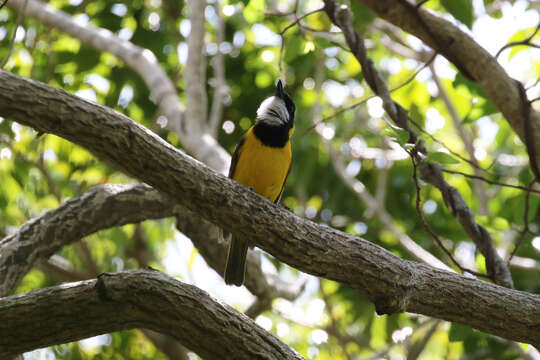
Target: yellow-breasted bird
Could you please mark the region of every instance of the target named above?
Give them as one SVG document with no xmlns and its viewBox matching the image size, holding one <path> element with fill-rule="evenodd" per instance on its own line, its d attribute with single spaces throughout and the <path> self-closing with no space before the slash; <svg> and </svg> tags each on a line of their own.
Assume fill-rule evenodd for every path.
<svg viewBox="0 0 540 360">
<path fill-rule="evenodd" d="M 288 175 L 291 167 L 292 156 L 290 138 L 294 130 L 295 105 L 292 100 L 284 90 L 282 82 L 278 80 L 275 94 L 262 102 L 257 111 L 255 123 L 245 134 L 237 146 L 233 155 L 229 172 L 229 177 L 276 203 L 279 201 Z M 249 240 L 231 237 L 227 262 L 224 279 L 227 284 L 233 284 L 239 287 L 244 283 L 245 265 Z"/>
</svg>

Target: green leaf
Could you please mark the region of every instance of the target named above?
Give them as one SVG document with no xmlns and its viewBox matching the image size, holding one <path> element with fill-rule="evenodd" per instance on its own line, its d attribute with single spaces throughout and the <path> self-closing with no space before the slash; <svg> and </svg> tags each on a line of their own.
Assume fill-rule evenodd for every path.
<svg viewBox="0 0 540 360">
<path fill-rule="evenodd" d="M 498 108 L 496 106 L 486 94 L 482 88 L 478 83 L 471 81 L 463 76 L 461 73 L 458 73 L 452 83 L 457 92 L 467 96 L 477 97 L 477 102 L 472 107 L 467 115 L 463 118 L 463 123 L 470 123 L 481 117 L 499 112 Z"/>
<path fill-rule="evenodd" d="M 387 127 L 389 128 L 384 128 L 382 131 L 382 135 L 390 137 L 402 146 L 403 146 L 408 143 L 410 136 L 408 132 L 400 128 L 396 127 Z"/>
<path fill-rule="evenodd" d="M 365 29 L 377 16 L 372 11 L 363 5 L 356 1 L 352 1 L 351 4 L 351 8 L 354 15 L 353 19 L 355 27 L 360 27 L 358 28 Z"/>
<path fill-rule="evenodd" d="M 474 20 L 474 12 L 472 2 L 472 0 L 441 0 L 441 3 L 446 10 L 450 13 L 458 20 L 467 25 L 470 29 Z"/>
<path fill-rule="evenodd" d="M 288 63 L 295 59 L 298 56 L 303 53 L 304 48 L 305 48 L 303 40 L 298 36 L 294 36 L 286 39 L 284 60 Z"/>
<path fill-rule="evenodd" d="M 443 152 L 430 152 L 427 157 L 427 161 L 437 163 L 442 165 L 457 164 L 460 162 L 451 155 Z"/>
<path fill-rule="evenodd" d="M 449 338 L 450 342 L 464 341 L 473 335 L 473 330 L 470 328 L 466 326 L 456 323 L 452 323 L 450 329 L 449 334 Z"/>
<path fill-rule="evenodd" d="M 520 30 L 513 34 L 511 38 L 507 41 L 507 43 L 518 42 L 523 41 L 529 38 L 535 31 L 535 27 L 531 27 L 524 29 Z M 519 52 L 523 50 L 525 50 L 531 48 L 525 45 L 518 45 L 511 47 L 511 48 L 509 52 L 506 48 L 505 51 L 508 51 L 508 60 L 509 60 Z"/>
</svg>

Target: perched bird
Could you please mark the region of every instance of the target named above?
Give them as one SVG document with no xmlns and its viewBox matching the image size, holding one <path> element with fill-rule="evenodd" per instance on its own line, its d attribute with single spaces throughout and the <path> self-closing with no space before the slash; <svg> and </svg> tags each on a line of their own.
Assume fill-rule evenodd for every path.
<svg viewBox="0 0 540 360">
<path fill-rule="evenodd" d="M 291 167 L 292 156 L 290 138 L 294 130 L 295 105 L 289 95 L 284 91 L 282 81 L 278 80 L 275 94 L 262 102 L 257 111 L 255 123 L 245 134 L 238 144 L 232 157 L 229 173 L 229 177 L 276 203 L 280 200 L 284 185 Z M 245 265 L 249 240 L 236 237 L 231 237 L 227 263 L 224 277 L 226 283 L 240 286 L 244 283 Z"/>
</svg>

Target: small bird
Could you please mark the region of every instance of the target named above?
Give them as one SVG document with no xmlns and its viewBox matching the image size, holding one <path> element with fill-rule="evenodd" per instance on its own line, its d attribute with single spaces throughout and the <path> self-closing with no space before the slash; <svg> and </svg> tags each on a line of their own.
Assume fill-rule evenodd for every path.
<svg viewBox="0 0 540 360">
<path fill-rule="evenodd" d="M 295 105 L 289 95 L 284 91 L 282 81 L 278 80 L 275 94 L 262 102 L 257 111 L 255 123 L 245 134 L 238 144 L 232 157 L 229 173 L 230 178 L 251 189 L 275 203 L 279 201 L 291 167 L 292 156 L 290 139 L 294 130 Z M 224 279 L 227 284 L 241 286 L 244 280 L 247 251 L 250 244 L 248 240 L 232 236 L 230 244 Z"/>
</svg>

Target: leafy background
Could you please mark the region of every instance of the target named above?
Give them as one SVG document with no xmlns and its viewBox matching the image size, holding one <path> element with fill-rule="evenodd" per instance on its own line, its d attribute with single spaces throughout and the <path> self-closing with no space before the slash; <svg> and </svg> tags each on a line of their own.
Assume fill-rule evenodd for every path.
<svg viewBox="0 0 540 360">
<path fill-rule="evenodd" d="M 403 258 L 410 258 L 397 239 L 344 182 L 335 163 L 343 162 L 342 172 L 364 186 L 390 214 L 396 227 L 444 262 L 451 264 L 422 226 L 415 208 L 415 190 L 411 162 L 398 144 L 404 145 L 403 134 L 385 121 L 379 99 L 367 99 L 372 94 L 362 79 L 361 68 L 351 54 L 339 46 L 343 40 L 333 34 L 313 32 L 306 28 L 336 31 L 322 11 L 303 19 L 304 29 L 294 25 L 280 38 L 279 33 L 292 22 L 290 17 L 271 15 L 264 11 L 294 9 L 295 1 L 231 0 L 219 3 L 225 23 L 225 44 L 218 48 L 225 54 L 226 82 L 229 88 L 218 140 L 230 153 L 252 121 L 259 103 L 271 93 L 275 79 L 283 76 L 298 108 L 294 141 L 294 164 L 281 202 L 301 216 L 364 237 Z M 469 328 L 413 314 L 377 316 L 372 305 L 359 293 L 343 285 L 303 274 L 263 254 L 263 269 L 292 282 L 306 282 L 306 289 L 296 301 L 274 300 L 273 310 L 260 315 L 256 321 L 308 358 L 325 359 L 415 358 L 428 359 L 486 358 L 515 360 L 528 346 L 512 344 Z M 94 186 L 106 183 L 133 183 L 132 179 L 98 161 L 85 150 L 53 135 L 39 136 L 32 130 L 0 117 L 0 237 L 15 231 L 20 225 Z M 142 79 L 114 56 L 94 50 L 74 38 L 26 18 L 15 33 L 14 49 L 5 68 L 14 73 L 39 80 L 118 110 L 151 129 L 178 148 L 183 148 L 177 137 L 160 126 L 158 109 Z M 391 94 L 426 132 L 421 135 L 431 153 L 429 159 L 451 170 L 473 173 L 473 167 L 448 151 L 470 158 L 447 107 L 438 94 L 429 67 L 416 74 L 423 63 L 417 56 L 427 50 L 416 38 L 384 25 L 372 12 L 352 1 L 355 26 L 368 41 L 370 55 L 393 88 L 416 76 Z M 188 239 L 175 230 L 173 218 L 100 231 L 57 253 L 76 273 L 91 274 L 93 264 L 100 271 L 117 271 L 142 266 L 133 252 L 143 239 L 149 265 L 201 287 L 243 311 L 254 298 L 246 290 L 226 287 L 218 274 L 208 268 Z M 169 0 L 125 1 L 51 0 L 48 4 L 75 17 L 81 23 L 101 27 L 152 51 L 177 88 L 182 101 L 187 85 L 183 79 L 189 29 L 186 2 Z M 456 72 L 455 67 L 438 57 L 433 66 L 473 145 L 483 175 L 492 180 L 526 186 L 532 178 L 524 146 L 480 88 Z M 538 3 L 523 1 L 430 0 L 424 6 L 445 16 L 470 34 L 493 54 L 508 41 L 522 40 L 531 34 L 539 20 Z M 480 204 L 473 181 L 462 176 L 447 174 L 447 180 L 460 191 L 482 225 L 487 226 L 499 248 L 510 252 L 524 223 L 525 192 L 518 189 L 482 184 L 488 200 Z M 25 354 L 28 359 L 166 359 L 142 333 L 133 329 Z M 445 206 L 438 190 L 421 183 L 424 216 L 459 261 L 480 271 L 485 270 L 484 260 Z M 539 97 L 540 52 L 523 45 L 506 50 L 498 59 L 512 76 L 531 88 L 529 98 Z M 516 289 L 539 294 L 540 238 L 527 234 L 516 255 L 533 263 L 532 268 L 511 267 Z M 17 14 L 6 8 L 0 10 L 0 60 L 7 56 Z M 38 267 L 25 276 L 15 293 L 53 285 L 58 281 Z M 209 63 L 216 54 L 217 16 L 210 0 L 206 12 L 206 50 Z M 529 215 L 530 228 L 538 233 L 540 198 L 531 195 Z M 299 15 L 321 7 L 320 1 L 301 0 L 297 2 Z M 397 155 L 399 160 L 366 155 L 365 149 L 377 149 Z M 398 41 L 414 55 L 413 59 L 393 49 Z M 210 100 L 215 90 L 209 83 L 207 89 Z M 360 101 L 358 107 L 337 112 Z M 207 78 L 215 76 L 209 65 Z"/>
</svg>

